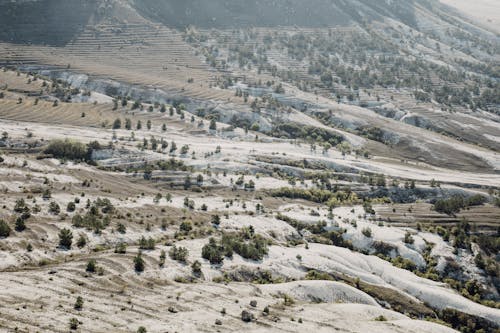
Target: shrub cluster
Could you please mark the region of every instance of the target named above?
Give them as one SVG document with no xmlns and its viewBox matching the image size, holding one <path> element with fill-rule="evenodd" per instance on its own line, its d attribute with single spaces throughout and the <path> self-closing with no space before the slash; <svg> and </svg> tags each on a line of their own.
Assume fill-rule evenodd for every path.
<svg viewBox="0 0 500 333">
<path fill-rule="evenodd" d="M 437 212 L 444 213 L 448 215 L 453 215 L 457 213 L 462 209 L 472 206 L 476 206 L 484 204 L 486 202 L 486 198 L 480 194 L 469 197 L 470 198 L 465 198 L 461 196 L 455 196 L 445 199 L 441 199 L 437 200 L 434 204 L 434 208 Z"/>
<path fill-rule="evenodd" d="M 262 260 L 264 256 L 268 253 L 268 241 L 260 235 L 255 234 L 253 227 L 249 226 L 238 233 L 225 233 L 218 244 L 215 239 L 211 238 L 208 244 L 205 245 L 202 250 L 202 257 L 208 260 L 213 264 L 217 264 L 222 263 L 224 257 L 232 257 L 233 253 L 235 252 L 246 259 L 257 260 Z"/>
<path fill-rule="evenodd" d="M 81 143 L 73 140 L 65 139 L 67 140 L 54 140 L 50 142 L 48 146 L 44 151 L 47 154 L 49 154 L 57 158 L 78 161 L 91 161 L 91 156 L 93 151 L 101 149 L 100 145 L 97 141 L 86 144 Z"/>
</svg>

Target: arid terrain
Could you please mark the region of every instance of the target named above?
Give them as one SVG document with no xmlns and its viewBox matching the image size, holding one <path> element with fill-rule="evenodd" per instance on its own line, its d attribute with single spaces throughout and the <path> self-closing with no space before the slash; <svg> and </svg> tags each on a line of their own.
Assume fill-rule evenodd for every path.
<svg viewBox="0 0 500 333">
<path fill-rule="evenodd" d="M 311 0 L 307 5 L 300 1 L 56 0 L 0 1 L 0 332 L 350 332 L 500 333 L 500 87 L 500 44 L 496 1 L 480 0 L 472 11 L 466 1 Z"/>
</svg>

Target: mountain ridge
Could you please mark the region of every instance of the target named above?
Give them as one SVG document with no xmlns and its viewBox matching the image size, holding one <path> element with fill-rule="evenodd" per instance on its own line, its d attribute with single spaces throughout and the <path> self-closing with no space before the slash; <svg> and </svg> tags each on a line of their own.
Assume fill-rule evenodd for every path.
<svg viewBox="0 0 500 333">
<path fill-rule="evenodd" d="M 439 8 L 438 2 L 431 0 L 406 0 L 398 2 L 386 0 L 357 0 L 353 1 L 339 0 L 313 0 L 306 3 L 298 0 L 249 1 L 237 0 L 229 2 L 221 0 L 204 1 L 196 0 L 181 1 L 177 0 L 86 0 L 82 1 L 70 0 L 33 0 L 29 1 L 0 1 L 0 40 L 4 42 L 64 46 L 72 40 L 89 24 L 95 24 L 103 20 L 129 23 L 134 20 L 141 19 L 181 30 L 189 26 L 204 28 L 235 28 L 258 27 L 294 26 L 317 28 L 363 24 L 376 20 L 380 21 L 390 18 L 417 29 L 419 25 L 416 13 L 418 8 Z"/>
</svg>

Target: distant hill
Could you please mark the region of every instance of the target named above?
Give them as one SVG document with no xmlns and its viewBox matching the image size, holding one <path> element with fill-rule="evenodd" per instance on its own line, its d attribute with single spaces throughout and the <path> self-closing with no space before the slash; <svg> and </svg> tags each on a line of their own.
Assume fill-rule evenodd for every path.
<svg viewBox="0 0 500 333">
<path fill-rule="evenodd" d="M 76 35 L 85 28 L 91 17 L 96 11 L 98 4 L 98 0 L 57 0 L 23 1 L 5 1 L 0 1 L 0 40 L 5 42 L 18 43 L 46 44 L 56 46 L 61 46 L 66 44 Z"/>
<path fill-rule="evenodd" d="M 160 21 L 168 25 L 180 26 L 193 25 L 212 28 L 251 26 L 295 26 L 320 27 L 340 25 L 366 20 L 381 19 L 387 16 L 398 19 L 408 24 L 415 24 L 414 0 L 391 1 L 387 0 L 312 0 L 308 1 L 298 0 L 228 0 L 137 0 L 132 3 L 135 8 L 146 16 Z M 418 2 L 427 4 L 427 0 Z"/>
<path fill-rule="evenodd" d="M 14 1 L 0 0 L 0 41 L 15 43 L 26 43 L 59 46 L 67 44 L 88 24 L 104 19 L 120 22 L 130 22 L 129 17 L 134 16 L 175 28 L 183 28 L 190 25 L 206 28 L 232 28 L 258 26 L 264 27 L 285 26 L 318 27 L 336 26 L 375 20 L 382 20 L 387 17 L 395 19 L 412 26 L 417 26 L 415 10 L 416 6 L 430 6 L 430 0 L 311 0 L 307 1 L 299 0 L 129 0 L 36 0 Z"/>
</svg>

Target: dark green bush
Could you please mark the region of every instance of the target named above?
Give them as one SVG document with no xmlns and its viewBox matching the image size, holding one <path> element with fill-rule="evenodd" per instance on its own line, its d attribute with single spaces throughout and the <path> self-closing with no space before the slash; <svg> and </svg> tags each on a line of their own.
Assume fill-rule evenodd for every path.
<svg viewBox="0 0 500 333">
<path fill-rule="evenodd" d="M 214 238 L 210 238 L 209 243 L 203 246 L 202 251 L 202 257 L 207 260 L 212 264 L 220 264 L 223 262 L 224 258 L 225 251 L 223 246 L 217 244 L 216 240 Z"/>
<path fill-rule="evenodd" d="M 170 250 L 169 253 L 170 258 L 177 261 L 182 262 L 186 262 L 188 257 L 189 253 L 188 249 L 184 247 L 178 247 L 174 245 Z"/>
<path fill-rule="evenodd" d="M 136 272 L 143 272 L 145 268 L 145 262 L 143 258 L 142 257 L 142 252 L 139 252 L 135 258 L 134 256 L 134 268 Z"/>
<path fill-rule="evenodd" d="M 66 249 L 70 249 L 71 248 L 73 236 L 71 230 L 64 228 L 59 233 L 59 246 L 62 248 Z"/>
<path fill-rule="evenodd" d="M 3 220 L 0 220 L 0 237 L 8 237 L 10 235 L 11 229 L 9 225 Z"/>
</svg>

